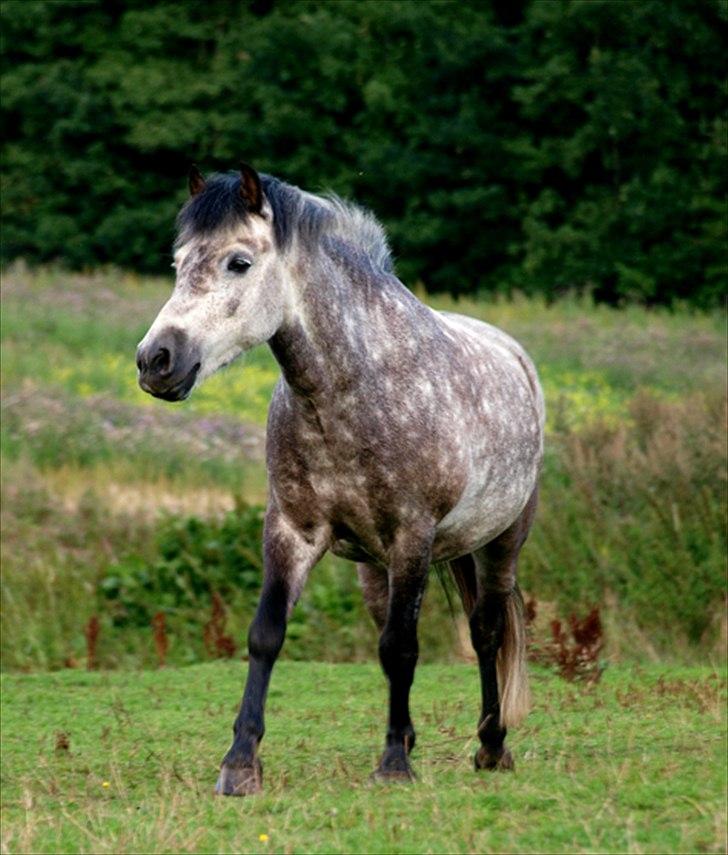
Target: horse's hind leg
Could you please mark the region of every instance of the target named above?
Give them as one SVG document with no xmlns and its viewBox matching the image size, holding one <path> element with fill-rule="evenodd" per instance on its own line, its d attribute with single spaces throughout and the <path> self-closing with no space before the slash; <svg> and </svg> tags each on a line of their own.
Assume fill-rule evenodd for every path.
<svg viewBox="0 0 728 855">
<path fill-rule="evenodd" d="M 475 590 L 470 586 L 475 602 L 470 615 L 471 639 L 478 657 L 482 692 L 482 708 L 478 729 L 481 746 L 475 756 L 475 769 L 513 769 L 512 755 L 504 743 L 508 726 L 517 724 L 527 711 L 529 699 L 525 658 L 525 629 L 521 596 L 516 581 L 518 555 L 530 528 L 536 508 L 537 494 L 535 490 L 524 510 L 512 526 L 488 544 L 473 554 Z"/>
</svg>

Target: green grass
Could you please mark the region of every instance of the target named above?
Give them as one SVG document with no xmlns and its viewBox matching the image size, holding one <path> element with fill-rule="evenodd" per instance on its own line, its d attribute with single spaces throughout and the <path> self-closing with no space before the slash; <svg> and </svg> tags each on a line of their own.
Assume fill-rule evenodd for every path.
<svg viewBox="0 0 728 855">
<path fill-rule="evenodd" d="M 471 769 L 479 692 L 475 666 L 420 666 L 411 699 L 419 738 L 413 757 L 418 780 L 412 785 L 382 785 L 369 782 L 384 737 L 385 685 L 377 666 L 281 662 L 274 673 L 267 713 L 267 732 L 262 751 L 266 792 L 246 800 L 212 798 L 218 762 L 226 750 L 246 667 L 240 663 L 220 663 L 159 671 L 7 675 L 2 678 L 2 852 L 637 852 L 723 852 L 725 848 L 725 676 L 707 668 L 619 667 L 608 669 L 601 683 L 591 687 L 568 684 L 539 670 L 532 677 L 536 707 L 523 726 L 508 737 L 517 763 L 516 773 L 477 774 Z M 68 739 L 68 750 L 56 748 L 62 733 Z"/>
</svg>

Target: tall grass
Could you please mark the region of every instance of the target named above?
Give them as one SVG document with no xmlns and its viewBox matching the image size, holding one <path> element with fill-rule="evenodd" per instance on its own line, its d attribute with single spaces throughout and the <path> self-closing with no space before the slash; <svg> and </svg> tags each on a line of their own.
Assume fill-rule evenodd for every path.
<svg viewBox="0 0 728 855">
<path fill-rule="evenodd" d="M 630 400 L 628 419 L 615 423 L 597 421 L 577 430 L 568 429 L 552 434 L 545 462 L 540 513 L 529 547 L 524 550 L 521 573 L 525 586 L 540 598 L 557 601 L 562 611 L 591 604 L 606 606 L 616 626 L 641 630 L 642 638 L 620 639 L 620 632 L 613 632 L 611 649 L 633 654 L 644 648 L 644 639 L 664 654 L 695 644 L 717 650 L 724 627 L 726 539 L 725 401 L 722 396 L 695 393 L 677 401 L 664 401 L 643 390 Z M 638 651 L 629 650 L 630 643 L 638 645 Z"/>
<path fill-rule="evenodd" d="M 58 667 L 84 658 L 83 626 L 93 612 L 101 615 L 100 660 L 104 665 L 155 662 L 150 627 L 119 627 L 99 584 L 119 567 L 157 567 L 164 527 L 194 516 L 213 538 L 220 515 L 234 510 L 236 497 L 256 505 L 264 502 L 263 424 L 278 369 L 265 348 L 205 384 L 187 405 L 174 407 L 151 399 L 136 388 L 133 355 L 136 344 L 169 291 L 169 283 L 107 271 L 84 277 L 49 268 L 33 273 L 15 267 L 3 276 L 2 381 L 3 666 L 9 668 Z M 548 305 L 538 300 L 454 301 L 439 297 L 435 307 L 469 313 L 498 324 L 521 340 L 537 361 L 547 395 L 548 432 L 539 515 L 522 558 L 521 577 L 529 595 L 544 603 L 544 613 L 566 615 L 599 605 L 607 621 L 609 654 L 633 657 L 720 655 L 724 620 L 726 472 L 725 355 L 724 316 L 636 309 L 617 311 L 570 299 Z M 330 558 L 314 571 L 291 626 L 288 656 L 361 659 L 375 651 L 374 633 L 362 606 L 351 565 Z M 209 618 L 209 601 L 204 599 L 190 612 L 168 615 L 171 662 L 204 658 L 202 627 Z M 422 623 L 424 658 L 447 658 L 457 649 L 456 632 L 441 592 L 432 585 Z M 241 640 L 255 603 L 254 588 L 229 593 L 226 630 Z"/>
</svg>

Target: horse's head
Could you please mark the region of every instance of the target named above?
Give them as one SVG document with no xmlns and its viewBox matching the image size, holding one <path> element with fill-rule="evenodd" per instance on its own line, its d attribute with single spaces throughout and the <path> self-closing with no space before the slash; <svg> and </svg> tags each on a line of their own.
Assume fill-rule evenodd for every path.
<svg viewBox="0 0 728 855">
<path fill-rule="evenodd" d="M 142 389 L 157 397 L 172 401 L 186 399 L 194 386 L 251 347 L 270 339 L 282 323 L 288 294 L 287 273 L 274 237 L 271 208 L 263 193 L 260 177 L 251 167 L 243 164 L 240 173 L 214 175 L 207 181 L 194 167 L 189 178 L 190 198 L 181 211 L 178 220 L 179 232 L 175 247 L 176 282 L 173 294 L 161 310 L 137 349 L 138 380 Z"/>
</svg>

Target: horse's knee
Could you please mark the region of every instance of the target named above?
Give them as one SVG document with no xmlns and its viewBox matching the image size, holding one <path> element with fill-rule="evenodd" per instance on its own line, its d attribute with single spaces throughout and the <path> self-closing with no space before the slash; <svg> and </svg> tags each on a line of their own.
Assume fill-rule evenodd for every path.
<svg viewBox="0 0 728 855">
<path fill-rule="evenodd" d="M 390 677 L 403 673 L 414 671 L 418 657 L 418 646 L 416 636 L 409 638 L 387 627 L 380 637 L 379 646 L 379 653 L 380 661 L 385 672 Z"/>
<path fill-rule="evenodd" d="M 273 662 L 277 657 L 283 644 L 285 633 L 285 622 L 273 622 L 264 618 L 257 616 L 251 624 L 248 636 L 248 648 L 250 656 L 264 661 Z"/>
</svg>

